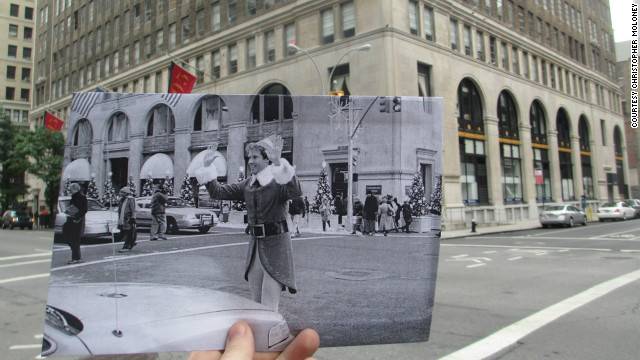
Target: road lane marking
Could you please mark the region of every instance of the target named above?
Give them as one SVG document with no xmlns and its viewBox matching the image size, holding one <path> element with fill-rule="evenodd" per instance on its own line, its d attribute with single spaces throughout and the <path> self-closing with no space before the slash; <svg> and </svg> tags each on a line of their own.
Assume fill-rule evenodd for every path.
<svg viewBox="0 0 640 360">
<path fill-rule="evenodd" d="M 594 248 L 584 248 L 562 247 L 538 246 L 519 246 L 516 248 L 527 249 L 539 249 L 562 250 L 577 250 L 596 251 L 600 251 L 609 252 L 613 251 L 612 249 Z M 515 247 L 512 245 L 494 245 L 488 244 L 484 245 L 476 244 L 471 245 L 469 244 L 442 244 L 441 242 L 440 247 L 479 247 L 492 248 L 490 247 L 499 248 L 509 248 L 513 249 Z"/>
<path fill-rule="evenodd" d="M 463 254 L 459 255 L 451 256 L 453 258 L 459 258 L 466 257 L 469 255 L 467 254 Z"/>
<path fill-rule="evenodd" d="M 485 251 L 482 253 L 488 254 L 495 253 L 498 251 L 492 250 L 490 251 Z"/>
<path fill-rule="evenodd" d="M 636 232 L 639 230 L 636 228 L 628 230 L 612 233 L 600 235 L 592 237 L 590 238 L 594 239 L 600 237 L 606 237 L 615 235 L 624 234 L 631 232 Z M 632 234 L 631 236 L 633 236 Z"/>
<path fill-rule="evenodd" d="M 637 270 L 604 282 L 594 286 L 582 292 L 557 303 L 537 312 L 492 334 L 468 346 L 443 357 L 438 360 L 467 360 L 484 359 L 514 344 L 519 340 L 574 310 L 579 308 L 617 289 L 640 279 L 640 270 Z"/>
<path fill-rule="evenodd" d="M 621 252 L 630 253 L 640 252 L 640 250 L 626 250 L 622 249 L 624 250 L 620 250 Z"/>
<path fill-rule="evenodd" d="M 524 257 L 518 256 L 517 257 L 509 258 L 508 261 L 512 261 L 521 259 Z"/>
<path fill-rule="evenodd" d="M 38 257 L 47 256 L 51 256 L 52 253 L 49 251 L 50 252 L 34 254 L 22 255 L 9 256 L 5 257 L 0 257 L 0 261 L 13 260 L 17 260 L 27 258 Z"/>
<path fill-rule="evenodd" d="M 481 264 L 468 265 L 467 268 L 472 268 L 487 265 L 484 263 L 479 263 Z"/>
<path fill-rule="evenodd" d="M 14 345 L 10 346 L 9 350 L 18 350 L 31 349 L 35 349 L 39 348 L 40 349 L 42 348 L 42 344 L 30 344 L 28 345 Z"/>
<path fill-rule="evenodd" d="M 38 260 L 22 262 L 18 263 L 4 264 L 0 265 L 0 268 L 4 268 L 9 267 L 27 265 L 39 263 L 48 262 L 52 261 L 49 259 L 44 259 L 42 260 Z"/>
<path fill-rule="evenodd" d="M 0 279 L 0 284 L 4 284 L 7 283 L 34 279 L 46 277 L 49 277 L 49 273 L 42 273 L 44 274 L 40 274 L 25 276 L 20 277 L 5 279 Z"/>
</svg>

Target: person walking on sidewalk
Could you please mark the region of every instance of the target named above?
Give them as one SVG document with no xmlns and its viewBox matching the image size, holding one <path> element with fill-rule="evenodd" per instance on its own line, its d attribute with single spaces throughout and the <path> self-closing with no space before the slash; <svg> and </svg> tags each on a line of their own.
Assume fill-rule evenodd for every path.
<svg viewBox="0 0 640 360">
<path fill-rule="evenodd" d="M 394 219 L 394 227 L 396 234 L 397 232 L 398 234 L 400 225 L 399 226 L 401 215 L 401 206 L 398 201 L 397 197 L 393 197 L 393 199 L 391 203 L 394 209 L 395 214 Z"/>
<path fill-rule="evenodd" d="M 346 206 L 347 206 L 344 201 L 340 195 L 337 195 L 334 202 L 335 206 L 335 209 L 338 216 L 338 225 L 340 226 L 344 226 L 342 222 L 343 218 L 343 216 L 347 214 L 346 210 Z"/>
<path fill-rule="evenodd" d="M 196 177 L 199 183 L 204 185 L 212 199 L 227 200 L 238 200 L 246 202 L 249 227 L 251 235 L 244 270 L 244 278 L 248 281 L 253 300 L 262 304 L 278 312 L 281 291 L 286 289 L 294 295 L 297 291 L 294 273 L 293 255 L 290 232 L 287 226 L 287 205 L 289 200 L 302 196 L 300 184 L 295 174 L 295 170 L 286 159 L 281 158 L 283 144 L 281 136 L 272 136 L 247 146 L 247 152 L 249 157 L 248 166 L 251 173 L 250 177 L 238 183 L 226 185 L 219 184 L 216 179 L 218 174 L 213 161 L 217 144 L 212 145 L 204 159 L 204 166 L 196 171 Z"/>
<path fill-rule="evenodd" d="M 382 203 L 379 207 L 378 213 L 380 220 L 380 225 L 379 230 L 381 230 L 385 237 L 387 233 L 394 228 L 394 223 L 395 213 L 391 204 L 391 200 L 386 197 L 382 197 Z"/>
<path fill-rule="evenodd" d="M 118 211 L 119 216 L 118 221 L 118 228 L 120 231 L 120 238 L 124 241 L 123 248 L 118 251 L 122 253 L 131 251 L 136 244 L 136 229 L 135 200 L 128 186 L 121 189 L 119 194 L 120 200 Z"/>
<path fill-rule="evenodd" d="M 331 209 L 330 202 L 328 196 L 324 196 L 320 205 L 319 209 L 320 215 L 321 213 L 323 231 L 326 231 L 326 226 L 331 227 L 330 222 Z"/>
<path fill-rule="evenodd" d="M 368 235 L 373 235 L 375 232 L 375 227 L 376 219 L 378 211 L 378 202 L 375 196 L 369 191 L 365 200 L 363 216 L 364 220 L 364 230 L 363 234 Z"/>
<path fill-rule="evenodd" d="M 82 262 L 81 257 L 81 237 L 84 229 L 85 221 L 85 217 L 88 207 L 88 202 L 86 196 L 82 193 L 80 184 L 72 183 L 69 188 L 71 195 L 71 199 L 69 205 L 65 211 L 65 214 L 67 218 L 62 230 L 63 237 L 71 249 L 71 259 L 67 264 L 74 264 Z"/>
<path fill-rule="evenodd" d="M 166 240 L 166 205 L 168 198 L 168 196 L 164 194 L 160 185 L 157 185 L 154 190 L 154 193 L 151 200 L 151 218 L 150 239 L 151 241 L 162 240 Z"/>
<path fill-rule="evenodd" d="M 405 200 L 401 208 L 404 224 L 402 228 L 403 232 L 409 233 L 409 227 L 412 221 L 412 210 L 408 200 Z"/>
</svg>

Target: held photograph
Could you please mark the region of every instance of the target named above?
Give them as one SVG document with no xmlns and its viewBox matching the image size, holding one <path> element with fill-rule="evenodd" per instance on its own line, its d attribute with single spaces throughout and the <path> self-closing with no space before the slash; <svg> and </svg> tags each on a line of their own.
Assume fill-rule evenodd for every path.
<svg viewBox="0 0 640 360">
<path fill-rule="evenodd" d="M 442 99 L 425 97 L 163 94 L 94 92 L 73 94 L 55 223 L 55 234 L 43 339 L 43 356 L 69 356 L 223 350 L 228 330 L 237 321 L 245 321 L 253 331 L 257 351 L 281 351 L 306 327 L 319 332 L 321 347 L 418 342 L 429 341 L 439 257 L 442 203 Z"/>
</svg>

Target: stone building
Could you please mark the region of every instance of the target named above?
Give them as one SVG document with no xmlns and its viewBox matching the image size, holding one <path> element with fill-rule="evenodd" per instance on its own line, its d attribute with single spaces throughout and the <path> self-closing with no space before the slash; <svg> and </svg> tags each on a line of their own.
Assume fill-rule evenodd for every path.
<svg viewBox="0 0 640 360">
<path fill-rule="evenodd" d="M 208 94 L 323 94 L 332 89 L 353 95 L 431 96 L 443 98 L 443 180 L 444 194 L 443 225 L 448 228 L 467 227 L 473 217 L 480 223 L 504 223 L 536 218 L 542 202 L 579 202 L 584 195 L 592 208 L 602 201 L 627 197 L 629 180 L 620 89 L 615 80 L 616 63 L 608 2 L 603 0 L 456 0 L 434 1 L 412 0 L 324 0 L 269 0 L 74 1 L 52 0 L 38 2 L 39 25 L 38 36 L 46 46 L 36 54 L 35 100 L 31 118 L 40 122 L 46 109 L 57 109 L 69 119 L 72 91 L 93 91 L 98 86 L 113 92 L 164 92 L 168 87 L 170 61 L 176 61 L 199 77 L 193 93 Z"/>
</svg>

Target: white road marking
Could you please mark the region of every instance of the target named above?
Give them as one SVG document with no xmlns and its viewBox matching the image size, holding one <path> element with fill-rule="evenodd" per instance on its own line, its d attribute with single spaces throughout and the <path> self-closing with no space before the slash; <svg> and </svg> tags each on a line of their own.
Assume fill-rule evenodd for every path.
<svg viewBox="0 0 640 360">
<path fill-rule="evenodd" d="M 52 261 L 49 259 L 44 259 L 42 260 L 38 260 L 22 262 L 19 263 L 5 264 L 0 265 L 0 268 L 4 268 L 9 267 L 27 265 L 39 263 L 48 262 Z"/>
<path fill-rule="evenodd" d="M 512 261 L 521 259 L 524 257 L 518 256 L 517 257 L 509 258 L 508 261 Z"/>
<path fill-rule="evenodd" d="M 640 250 L 619 250 L 622 252 L 628 253 L 632 253 L 639 252 L 640 254 Z"/>
<path fill-rule="evenodd" d="M 17 260 L 27 258 L 38 257 L 47 256 L 51 256 L 51 252 L 48 252 L 44 253 L 33 254 L 23 255 L 19 255 L 3 257 L 0 257 L 0 261 L 13 260 Z"/>
<path fill-rule="evenodd" d="M 498 331 L 489 336 L 455 352 L 441 358 L 438 360 L 467 360 L 484 359 L 513 344 L 524 337 L 572 311 L 581 307 L 617 289 L 640 279 L 640 270 L 636 270 L 613 279 L 603 282 L 569 298 L 568 298 L 529 316 Z"/>
<path fill-rule="evenodd" d="M 611 252 L 613 249 L 593 248 L 583 248 L 561 247 L 539 246 L 518 246 L 518 248 L 525 249 L 538 249 L 561 250 L 577 250 L 596 251 Z M 488 245 L 490 244 L 485 245 L 475 244 L 471 245 L 465 244 L 445 244 L 441 243 L 440 246 L 443 247 L 469 247 L 500 248 L 515 248 L 511 245 Z"/>
<path fill-rule="evenodd" d="M 10 346 L 9 350 L 16 350 L 33 349 L 42 348 L 42 344 L 31 344 L 27 345 L 16 345 Z"/>
<path fill-rule="evenodd" d="M 487 265 L 484 263 L 479 263 L 481 264 L 468 265 L 467 268 L 472 268 Z"/>
<path fill-rule="evenodd" d="M 628 230 L 612 233 L 605 234 L 592 237 L 590 238 L 595 239 L 601 237 L 609 237 L 614 235 L 625 234 L 631 232 L 636 232 L 639 230 L 636 228 Z M 633 236 L 632 234 L 631 236 Z"/>
<path fill-rule="evenodd" d="M 490 251 L 485 251 L 482 253 L 488 254 L 495 253 L 498 251 L 492 250 Z"/>
<path fill-rule="evenodd" d="M 39 278 L 48 277 L 50 273 L 44 273 L 40 274 L 25 276 L 13 278 L 6 279 L 2 279 L 0 280 L 0 284 L 2 284 L 19 281 L 35 279 Z"/>
<path fill-rule="evenodd" d="M 459 255 L 451 256 L 453 258 L 461 258 L 466 257 L 469 255 L 467 254 L 463 254 Z"/>
</svg>

